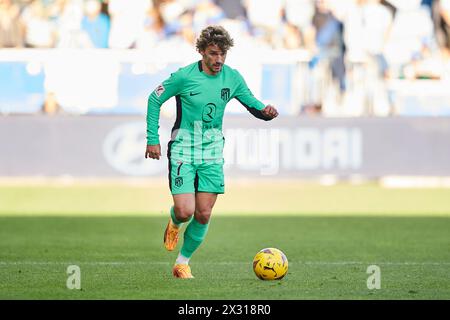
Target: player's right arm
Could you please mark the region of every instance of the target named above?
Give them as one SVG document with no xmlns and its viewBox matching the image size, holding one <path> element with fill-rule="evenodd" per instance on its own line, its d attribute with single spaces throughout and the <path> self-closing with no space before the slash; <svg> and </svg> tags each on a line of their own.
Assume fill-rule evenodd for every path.
<svg viewBox="0 0 450 320">
<path fill-rule="evenodd" d="M 182 86 L 183 79 L 180 70 L 173 74 L 161 84 L 149 95 L 147 107 L 147 145 L 145 155 L 146 158 L 160 159 L 161 154 L 161 150 L 158 130 L 159 130 L 160 109 L 163 103 L 167 101 L 170 98 L 180 93 Z"/>
</svg>

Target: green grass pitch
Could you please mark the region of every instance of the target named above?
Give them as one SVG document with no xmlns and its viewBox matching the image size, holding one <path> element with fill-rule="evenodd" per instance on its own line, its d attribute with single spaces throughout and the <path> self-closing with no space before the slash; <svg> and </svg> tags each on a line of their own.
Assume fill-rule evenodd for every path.
<svg viewBox="0 0 450 320">
<path fill-rule="evenodd" d="M 237 193 L 231 191 L 228 199 L 226 194 L 212 219 L 207 238 L 190 262 L 195 280 L 172 279 L 171 268 L 178 252 L 166 252 L 161 241 L 167 218 L 158 208 L 168 206 L 167 199 L 152 192 L 152 188 L 119 186 L 113 187 L 33 187 L 1 186 L 0 191 L 0 299 L 7 299 L 277 299 L 450 299 L 450 199 L 448 190 L 438 189 L 402 191 L 387 190 L 373 186 L 365 187 L 300 187 L 301 194 L 306 200 L 297 204 L 297 212 L 288 210 L 294 203 L 287 204 L 278 211 L 266 212 L 256 208 L 268 199 L 263 196 L 253 213 L 246 209 L 240 214 Z M 276 247 L 284 251 L 289 260 L 288 274 L 281 281 L 260 281 L 253 273 L 252 260 L 257 251 L 266 247 Z M 81 290 L 69 290 L 66 286 L 68 265 L 79 265 L 81 272 Z M 381 289 L 368 290 L 366 269 L 371 265 L 379 265 L 381 273 Z M 377 203 L 383 199 L 389 199 L 379 211 L 368 205 L 366 213 L 348 199 L 363 202 L 360 196 L 365 196 L 365 204 Z M 327 206 L 320 202 L 316 208 L 311 201 L 329 202 L 343 194 L 348 198 L 339 203 L 328 206 L 329 212 L 313 209 Z M 119 201 L 123 208 L 130 207 L 130 212 L 118 210 Z M 99 201 L 102 197 L 115 199 L 108 203 Z M 144 201 L 159 197 L 158 204 Z M 292 192 L 287 186 L 283 193 Z M 257 201 L 249 195 L 248 201 Z M 152 208 L 146 213 L 145 207 Z"/>
</svg>

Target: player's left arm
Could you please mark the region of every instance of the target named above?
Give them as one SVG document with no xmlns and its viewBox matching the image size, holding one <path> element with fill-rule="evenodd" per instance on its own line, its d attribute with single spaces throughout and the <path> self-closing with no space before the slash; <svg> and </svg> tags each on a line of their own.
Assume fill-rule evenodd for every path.
<svg viewBox="0 0 450 320">
<path fill-rule="evenodd" d="M 237 81 L 239 82 L 238 87 L 234 96 L 252 115 L 259 119 L 267 121 L 274 119 L 278 116 L 278 111 L 274 106 L 270 105 L 265 106 L 262 102 L 255 98 L 242 76 L 236 71 Z"/>
<path fill-rule="evenodd" d="M 278 116 L 278 112 L 276 108 L 275 107 L 271 105 L 266 105 L 261 111 L 261 113 L 265 116 L 265 120 L 270 120 L 275 118 Z"/>
</svg>

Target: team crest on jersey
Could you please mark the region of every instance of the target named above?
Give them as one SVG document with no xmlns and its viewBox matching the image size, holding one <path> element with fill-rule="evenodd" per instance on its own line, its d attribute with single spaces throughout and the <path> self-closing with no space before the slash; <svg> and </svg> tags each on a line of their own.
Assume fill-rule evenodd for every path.
<svg viewBox="0 0 450 320">
<path fill-rule="evenodd" d="M 165 90 L 164 86 L 162 84 L 160 85 L 155 89 L 155 93 L 157 97 L 160 97 L 163 93 Z"/>
<path fill-rule="evenodd" d="M 230 96 L 230 89 L 228 88 L 222 88 L 221 93 L 221 99 L 226 102 L 227 101 L 229 100 Z"/>
<path fill-rule="evenodd" d="M 181 177 L 176 177 L 174 182 L 175 186 L 179 188 L 180 187 L 183 185 L 183 178 Z"/>
</svg>

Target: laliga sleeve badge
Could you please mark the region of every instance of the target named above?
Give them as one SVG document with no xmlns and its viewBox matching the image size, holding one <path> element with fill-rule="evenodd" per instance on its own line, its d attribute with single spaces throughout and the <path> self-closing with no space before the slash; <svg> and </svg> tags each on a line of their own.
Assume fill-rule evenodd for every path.
<svg viewBox="0 0 450 320">
<path fill-rule="evenodd" d="M 155 89 L 155 93 L 157 97 L 159 97 L 164 93 L 165 89 L 163 85 L 162 84 L 160 85 Z"/>
</svg>

